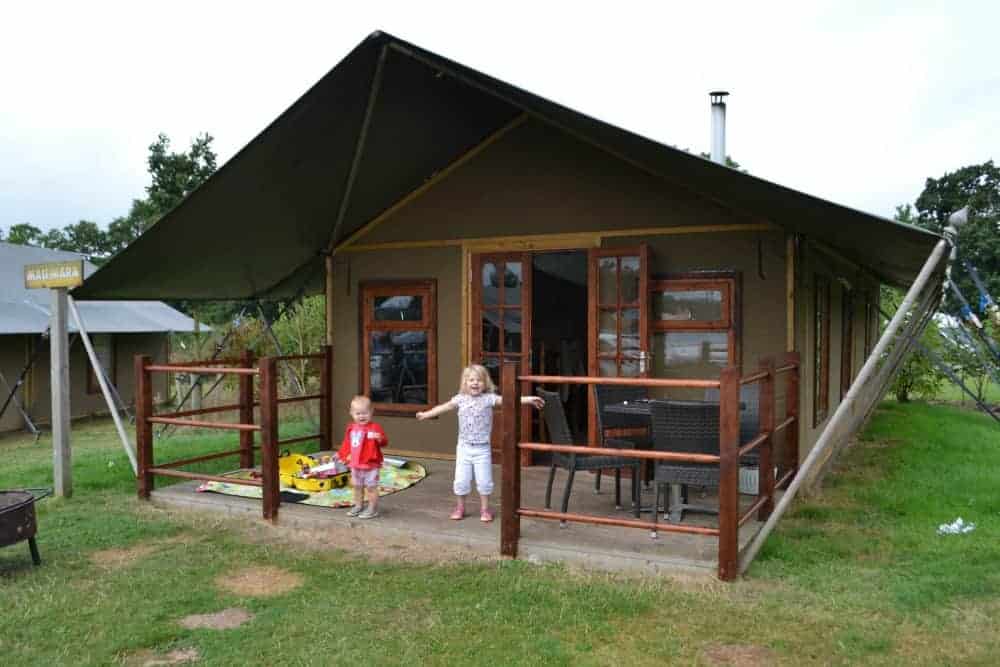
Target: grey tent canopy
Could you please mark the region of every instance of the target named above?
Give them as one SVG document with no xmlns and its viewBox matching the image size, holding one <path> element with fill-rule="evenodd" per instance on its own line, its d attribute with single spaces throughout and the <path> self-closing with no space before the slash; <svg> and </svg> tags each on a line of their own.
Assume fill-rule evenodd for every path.
<svg viewBox="0 0 1000 667">
<path fill-rule="evenodd" d="M 705 160 L 574 111 L 382 32 L 374 32 L 191 195 L 73 292 L 77 299 L 203 299 L 288 297 L 300 291 L 322 292 L 324 256 L 351 235 L 492 134 L 523 114 L 554 126 L 693 193 L 761 221 L 767 221 L 827 243 L 889 283 L 909 284 L 939 238 L 930 232 L 844 207 Z"/>
</svg>

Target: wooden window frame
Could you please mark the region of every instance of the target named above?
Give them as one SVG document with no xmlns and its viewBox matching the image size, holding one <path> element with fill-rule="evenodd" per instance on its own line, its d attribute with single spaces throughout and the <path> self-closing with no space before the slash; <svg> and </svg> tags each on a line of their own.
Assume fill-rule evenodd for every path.
<svg viewBox="0 0 1000 667">
<path fill-rule="evenodd" d="M 816 274 L 814 282 L 813 343 L 813 373 L 814 377 L 813 406 L 813 427 L 817 426 L 827 417 L 829 409 L 830 344 L 830 318 L 831 310 L 830 297 L 831 293 L 830 280 L 825 275 Z"/>
<path fill-rule="evenodd" d="M 733 272 L 713 272 L 706 274 L 676 274 L 656 275 L 650 280 L 649 295 L 650 300 L 656 294 L 665 290 L 678 291 L 700 291 L 717 290 L 723 293 L 723 319 L 711 321 L 683 320 L 663 320 L 654 318 L 654 308 L 650 303 L 650 336 L 666 332 L 679 332 L 690 333 L 727 331 L 728 365 L 740 365 L 741 353 L 739 342 L 739 315 L 740 283 L 739 276 Z"/>
<path fill-rule="evenodd" d="M 92 341 L 95 345 L 95 354 L 97 353 L 96 342 L 98 336 L 107 336 L 109 341 L 109 351 L 111 362 L 106 370 L 108 379 L 111 385 L 116 387 L 116 368 L 117 358 L 115 344 L 115 339 L 113 334 L 93 334 Z M 102 393 L 95 370 L 88 354 L 87 359 L 87 370 L 86 395 L 96 395 Z"/>
<path fill-rule="evenodd" d="M 851 291 L 845 288 L 842 292 L 841 327 L 841 367 L 840 400 L 845 397 L 852 383 L 854 375 L 854 300 Z"/>
<path fill-rule="evenodd" d="M 380 332 L 424 330 L 427 334 L 427 404 L 388 403 L 372 402 L 377 414 L 392 416 L 415 416 L 416 412 L 428 409 L 438 404 L 437 331 L 437 320 L 436 279 L 415 279 L 411 280 L 382 280 L 361 282 L 359 286 L 359 338 L 359 393 L 370 397 L 370 333 Z M 421 320 L 391 321 L 374 319 L 374 300 L 377 296 L 411 295 L 423 297 Z"/>
</svg>

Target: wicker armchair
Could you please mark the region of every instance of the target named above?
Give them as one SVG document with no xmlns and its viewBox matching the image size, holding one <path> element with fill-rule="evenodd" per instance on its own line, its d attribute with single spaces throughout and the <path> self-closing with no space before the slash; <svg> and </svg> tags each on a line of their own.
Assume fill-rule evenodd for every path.
<svg viewBox="0 0 1000 667">
<path fill-rule="evenodd" d="M 598 431 L 600 441 L 604 447 L 612 447 L 616 445 L 608 444 L 605 435 L 607 429 L 644 429 L 648 435 L 628 436 L 615 436 L 614 441 L 624 441 L 628 443 L 628 447 L 638 449 L 649 449 L 652 445 L 651 439 L 648 434 L 649 424 L 648 418 L 642 416 L 606 413 L 603 408 L 607 405 L 631 401 L 644 400 L 648 398 L 648 391 L 646 387 L 638 387 L 607 385 L 595 385 L 596 411 Z M 602 471 L 598 470 L 595 476 L 595 494 L 600 492 Z"/>
<path fill-rule="evenodd" d="M 759 407 L 760 401 L 759 391 L 761 386 L 757 383 L 740 386 L 740 401 L 742 405 L 740 413 L 740 445 L 744 445 L 759 434 L 760 428 Z M 740 458 L 741 465 L 757 466 L 759 462 L 759 454 L 754 451 Z M 710 388 L 705 390 L 705 400 L 718 403 L 720 399 L 720 392 L 718 388 Z"/>
<path fill-rule="evenodd" d="M 635 482 L 639 477 L 639 461 L 618 456 L 594 456 L 553 452 L 552 461 L 545 493 L 545 509 L 551 508 L 551 493 L 557 467 L 566 469 L 569 473 L 563 495 L 561 512 L 566 513 L 575 473 L 579 470 L 597 470 L 611 468 L 615 469 L 615 500 L 616 508 L 621 509 L 621 469 L 630 467 L 633 472 L 632 494 L 634 515 L 639 517 L 639 503 L 635 500 L 638 486 Z M 556 392 L 539 389 L 536 393 L 544 399 L 543 417 L 552 443 L 570 445 L 579 442 L 574 439 L 568 424 L 560 395 Z M 604 447 L 631 448 L 631 442 L 608 439 L 604 441 Z"/>
<path fill-rule="evenodd" d="M 714 404 L 678 401 L 657 401 L 651 404 L 651 418 L 654 450 L 661 451 L 718 455 L 720 438 L 719 407 Z M 657 462 L 654 468 L 654 483 L 656 487 L 656 507 L 660 507 L 661 495 L 668 485 L 680 485 L 682 496 L 679 503 L 670 505 L 677 498 L 668 500 L 667 509 L 672 521 L 681 521 L 684 510 L 718 513 L 718 509 L 687 504 L 687 485 L 719 486 L 720 468 L 718 463 L 704 464 L 673 462 Z M 658 513 L 654 511 L 654 525 L 658 519 Z"/>
</svg>

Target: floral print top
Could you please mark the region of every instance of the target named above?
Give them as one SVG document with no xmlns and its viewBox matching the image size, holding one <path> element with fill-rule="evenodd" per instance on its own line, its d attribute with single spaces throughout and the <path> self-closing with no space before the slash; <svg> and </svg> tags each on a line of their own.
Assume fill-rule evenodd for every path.
<svg viewBox="0 0 1000 667">
<path fill-rule="evenodd" d="M 486 393 L 474 395 L 460 393 L 454 396 L 450 401 L 458 410 L 459 433 L 458 438 L 459 444 L 472 445 L 489 444 L 493 418 L 493 407 L 501 403 L 501 397 L 494 393 Z"/>
</svg>

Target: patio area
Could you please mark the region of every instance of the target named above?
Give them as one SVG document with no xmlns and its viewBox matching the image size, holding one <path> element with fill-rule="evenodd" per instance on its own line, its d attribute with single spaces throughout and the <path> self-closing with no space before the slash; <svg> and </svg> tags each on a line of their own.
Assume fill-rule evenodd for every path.
<svg viewBox="0 0 1000 667">
<path fill-rule="evenodd" d="M 415 486 L 379 499 L 380 518 L 364 521 L 347 517 L 345 509 L 332 509 L 282 502 L 273 530 L 341 531 L 346 528 L 379 537 L 401 547 L 418 544 L 422 549 L 434 544 L 469 552 L 470 556 L 499 556 L 500 520 L 484 525 L 474 511 L 464 521 L 451 521 L 453 465 L 450 461 L 421 459 L 428 476 Z M 716 537 L 660 531 L 655 541 L 642 529 L 572 523 L 561 529 L 557 521 L 522 518 L 518 557 L 535 562 L 556 561 L 597 570 L 716 575 L 718 549 Z M 157 506 L 219 514 L 261 523 L 261 500 L 196 491 L 199 481 L 186 481 L 153 490 L 150 499 Z M 613 477 L 605 474 L 600 495 L 593 492 L 593 475 L 577 474 L 568 511 L 606 517 L 632 518 L 630 510 L 615 511 Z M 534 466 L 522 470 L 522 505 L 534 507 L 543 506 L 548 467 Z M 683 524 L 714 527 L 719 523 L 715 515 L 685 513 Z M 739 546 L 742 550 L 763 524 L 751 519 L 739 529 Z M 718 497 L 712 491 L 702 497 L 698 489 L 691 489 L 691 499 L 707 506 L 717 505 Z M 560 498 L 567 473 L 559 471 L 553 489 L 553 502 Z M 500 466 L 493 466 L 497 487 L 495 505 L 499 504 Z M 652 505 L 653 487 L 643 492 L 643 506 Z M 754 500 L 749 496 L 740 496 L 740 511 L 747 509 Z M 630 480 L 622 480 L 622 497 L 628 503 Z M 479 501 L 473 494 L 469 507 L 476 510 Z"/>
</svg>

